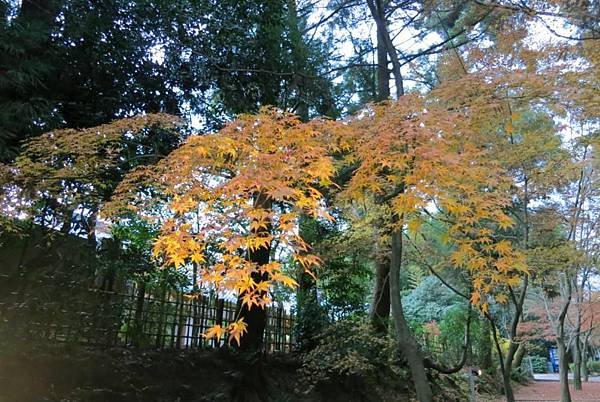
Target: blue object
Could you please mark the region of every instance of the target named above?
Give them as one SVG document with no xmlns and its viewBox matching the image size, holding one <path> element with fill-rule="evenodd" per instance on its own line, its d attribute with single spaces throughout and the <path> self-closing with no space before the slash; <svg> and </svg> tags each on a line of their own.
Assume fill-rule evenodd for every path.
<svg viewBox="0 0 600 402">
<path fill-rule="evenodd" d="M 557 350 L 556 348 L 549 348 L 550 362 L 552 367 L 552 371 L 555 373 L 559 373 L 559 359 L 558 355 Z"/>
</svg>

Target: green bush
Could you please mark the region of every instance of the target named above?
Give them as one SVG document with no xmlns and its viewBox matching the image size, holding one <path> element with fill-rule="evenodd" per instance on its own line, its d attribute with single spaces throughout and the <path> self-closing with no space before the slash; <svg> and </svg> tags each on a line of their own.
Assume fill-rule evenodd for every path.
<svg viewBox="0 0 600 402">
<path fill-rule="evenodd" d="M 588 372 L 591 373 L 600 373 L 600 361 L 588 361 L 587 364 Z"/>
<path fill-rule="evenodd" d="M 338 322 L 332 325 L 317 337 L 315 348 L 303 356 L 303 362 L 301 370 L 304 381 L 309 388 L 336 378 L 360 377 L 365 378 L 374 374 L 384 367 L 392 367 L 397 360 L 397 354 L 395 344 L 391 338 L 378 335 L 374 333 L 372 327 L 366 318 L 350 318 Z"/>
<path fill-rule="evenodd" d="M 547 373 L 547 363 L 548 359 L 544 356 L 532 355 L 534 356 L 528 356 L 523 359 L 522 366 L 521 370 L 528 372 L 530 371 L 530 362 L 534 373 Z"/>
</svg>

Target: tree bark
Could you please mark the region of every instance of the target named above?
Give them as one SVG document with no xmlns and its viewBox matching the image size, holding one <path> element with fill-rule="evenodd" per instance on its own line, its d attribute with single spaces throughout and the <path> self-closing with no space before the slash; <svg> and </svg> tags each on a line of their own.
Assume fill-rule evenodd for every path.
<svg viewBox="0 0 600 402">
<path fill-rule="evenodd" d="M 376 101 L 384 101 L 390 97 L 390 72 L 388 68 L 388 55 L 392 50 L 395 54 L 395 49 L 389 49 L 389 37 L 383 4 L 380 0 L 368 0 L 368 5 L 372 16 L 375 21 L 377 30 L 377 90 Z M 376 262 L 376 275 L 371 314 L 371 321 L 376 332 L 383 334 L 387 332 L 390 312 L 390 283 L 389 279 L 390 271 L 390 262 L 388 258 L 378 258 Z M 402 76 L 395 76 L 396 84 L 402 83 Z M 402 92 L 397 93 L 398 98 L 404 94 L 402 88 Z"/>
<path fill-rule="evenodd" d="M 591 331 L 591 327 L 585 334 L 583 343 L 582 354 L 582 372 L 583 380 L 584 382 L 588 382 L 589 378 L 589 371 L 587 363 L 588 361 L 589 335 L 590 336 L 592 329 Z"/>
<path fill-rule="evenodd" d="M 506 375 L 507 372 L 505 362 L 505 358 L 502 352 L 502 348 L 500 342 L 496 325 L 491 316 L 487 313 L 485 313 L 485 317 L 487 318 L 490 323 L 492 329 L 492 333 L 494 342 L 498 356 L 500 367 L 500 371 L 502 375 L 503 384 L 503 388 L 505 396 L 507 402 L 515 402 L 514 394 L 513 392 L 510 375 Z"/>
<path fill-rule="evenodd" d="M 559 370 L 560 388 L 561 402 L 571 402 L 571 398 L 569 389 L 568 384 L 568 372 L 569 368 L 567 356 L 567 349 L 563 338 L 560 342 L 557 338 L 558 353 L 559 355 Z"/>
<path fill-rule="evenodd" d="M 580 337 L 579 333 L 574 334 L 573 349 L 573 385 L 576 390 L 582 390 L 582 361 L 581 350 Z"/>
<path fill-rule="evenodd" d="M 266 327 L 267 319 L 267 312 L 265 308 L 256 307 L 249 309 L 248 306 L 240 302 L 245 294 L 240 294 L 238 301 L 239 308 L 238 317 L 243 318 L 247 326 L 247 333 L 241 337 L 239 348 L 243 350 L 252 351 L 261 351 L 263 344 L 264 332 Z M 269 264 L 271 247 L 269 246 L 263 247 L 253 250 L 249 250 L 249 260 L 259 266 Z M 257 194 L 253 202 L 254 208 L 270 210 L 272 202 L 270 198 L 264 194 Z M 257 284 L 267 280 L 268 276 L 266 273 L 254 272 L 250 276 Z M 255 234 L 268 233 L 270 229 L 261 228 L 256 230 Z"/>
<path fill-rule="evenodd" d="M 382 40 L 390 59 L 392 66 L 392 72 L 394 76 L 397 99 L 404 95 L 403 78 L 401 72 L 401 65 L 397 50 L 394 46 L 387 27 L 387 23 L 384 6 L 381 0 L 367 0 L 367 4 L 377 27 L 378 35 L 381 35 Z"/>
<path fill-rule="evenodd" d="M 582 359 L 583 361 L 581 343 L 582 315 L 582 311 L 581 311 L 583 299 L 582 294 L 585 288 L 586 275 L 584 273 L 581 283 L 581 287 L 575 289 L 576 315 L 574 330 L 573 355 L 574 371 L 573 376 L 574 378 L 573 383 L 576 390 L 582 390 Z M 579 280 L 575 279 L 573 285 L 577 286 Z"/>
<path fill-rule="evenodd" d="M 480 345 L 480 359 L 479 365 L 481 369 L 487 371 L 493 369 L 492 346 L 490 324 L 488 320 L 483 320 L 482 325 L 482 341 Z"/>
<path fill-rule="evenodd" d="M 390 73 L 388 67 L 388 61 L 387 50 L 385 43 L 384 35 L 381 31 L 381 27 L 377 26 L 377 96 L 376 101 L 384 101 L 390 97 L 390 89 L 389 85 L 390 81 Z"/>
<path fill-rule="evenodd" d="M 371 313 L 371 320 L 373 327 L 377 333 L 383 334 L 387 333 L 390 310 L 390 283 L 389 279 L 390 271 L 390 263 L 389 258 L 384 258 L 377 261 L 376 270 L 375 287 L 373 295 L 373 299 Z"/>
<path fill-rule="evenodd" d="M 559 374 L 560 386 L 561 402 L 571 402 L 571 398 L 568 383 L 568 372 L 569 368 L 567 356 L 567 350 L 565 330 L 565 322 L 571 298 L 572 291 L 571 286 L 571 279 L 567 273 L 563 286 L 564 290 L 563 291 L 564 304 L 563 305 L 557 321 L 557 347 L 559 355 Z"/>
<path fill-rule="evenodd" d="M 522 364 L 522 361 L 524 357 L 526 349 L 524 343 L 520 343 L 515 354 L 515 356 L 513 366 L 514 367 L 518 369 Z"/>
<path fill-rule="evenodd" d="M 402 262 L 403 245 L 402 240 L 402 227 L 398 227 L 392 233 L 391 255 L 390 268 L 390 287 L 392 310 L 395 328 L 397 333 L 399 349 L 408 362 L 411 372 L 413 383 L 415 387 L 416 395 L 419 402 L 431 402 L 433 399 L 432 391 L 428 380 L 422 353 L 409 327 L 404 315 L 400 291 L 400 273 Z"/>
</svg>

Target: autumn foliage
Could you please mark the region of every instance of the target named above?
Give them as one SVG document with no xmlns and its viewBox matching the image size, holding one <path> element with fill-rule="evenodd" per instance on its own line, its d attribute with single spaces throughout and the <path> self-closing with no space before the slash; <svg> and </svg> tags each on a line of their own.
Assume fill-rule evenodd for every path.
<svg viewBox="0 0 600 402">
<path fill-rule="evenodd" d="M 289 260 L 309 273 L 320 261 L 297 231 L 298 220 L 301 215 L 332 220 L 324 194 L 335 195 L 336 202 L 346 204 L 369 199 L 390 211 L 383 234 L 403 227 L 417 233 L 423 220 L 435 213 L 446 222 L 448 230 L 440 236 L 455 249 L 451 257 L 451 265 L 466 269 L 473 279 L 471 302 L 486 311 L 488 307 L 486 295 L 501 284 L 516 284 L 527 271 L 522 259 L 507 240 L 497 241 L 492 235 L 495 228 L 505 229 L 513 224 L 503 210 L 509 201 L 502 169 L 488 154 L 485 145 L 478 141 L 469 114 L 445 110 L 432 100 L 419 95 L 408 95 L 397 102 L 372 105 L 351 120 L 338 122 L 324 120 L 302 123 L 293 115 L 267 107 L 256 115 L 243 115 L 216 134 L 194 136 L 157 165 L 138 169 L 121 183 L 112 202 L 105 208 L 106 214 L 114 216 L 132 209 L 160 220 L 163 227 L 154 247 L 154 255 L 166 266 L 198 265 L 201 284 L 223 295 L 238 295 L 245 308 L 264 308 L 271 303 L 269 292 L 276 285 L 294 287 L 298 285 L 284 265 Z M 247 328 L 242 316 L 228 328 L 214 327 L 205 336 L 220 338 L 225 332 L 237 343 Z M 346 183 L 334 183 L 336 171 L 352 172 Z M 150 189 L 161 197 L 148 197 Z M 255 258 L 261 252 L 268 258 Z"/>
</svg>

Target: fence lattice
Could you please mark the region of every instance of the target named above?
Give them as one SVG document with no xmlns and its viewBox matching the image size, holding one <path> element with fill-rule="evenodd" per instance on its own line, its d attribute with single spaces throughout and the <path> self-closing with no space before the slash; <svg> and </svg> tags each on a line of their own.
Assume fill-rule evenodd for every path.
<svg viewBox="0 0 600 402">
<path fill-rule="evenodd" d="M 61 342 L 110 347 L 115 346 L 164 349 L 177 349 L 219 347 L 227 344 L 227 338 L 206 340 L 202 335 L 207 329 L 216 324 L 226 326 L 236 319 L 237 304 L 223 299 L 200 294 L 192 295 L 163 288 L 153 291 L 132 287 L 127 292 L 119 293 L 93 289 L 81 289 L 71 293 L 45 287 L 42 291 L 12 293 L 10 299 L 0 302 L 0 336 L 6 340 L 10 339 L 28 342 Z M 281 307 L 274 306 L 267 308 L 267 322 L 263 348 L 268 352 L 290 352 L 293 344 L 293 317 Z"/>
</svg>

